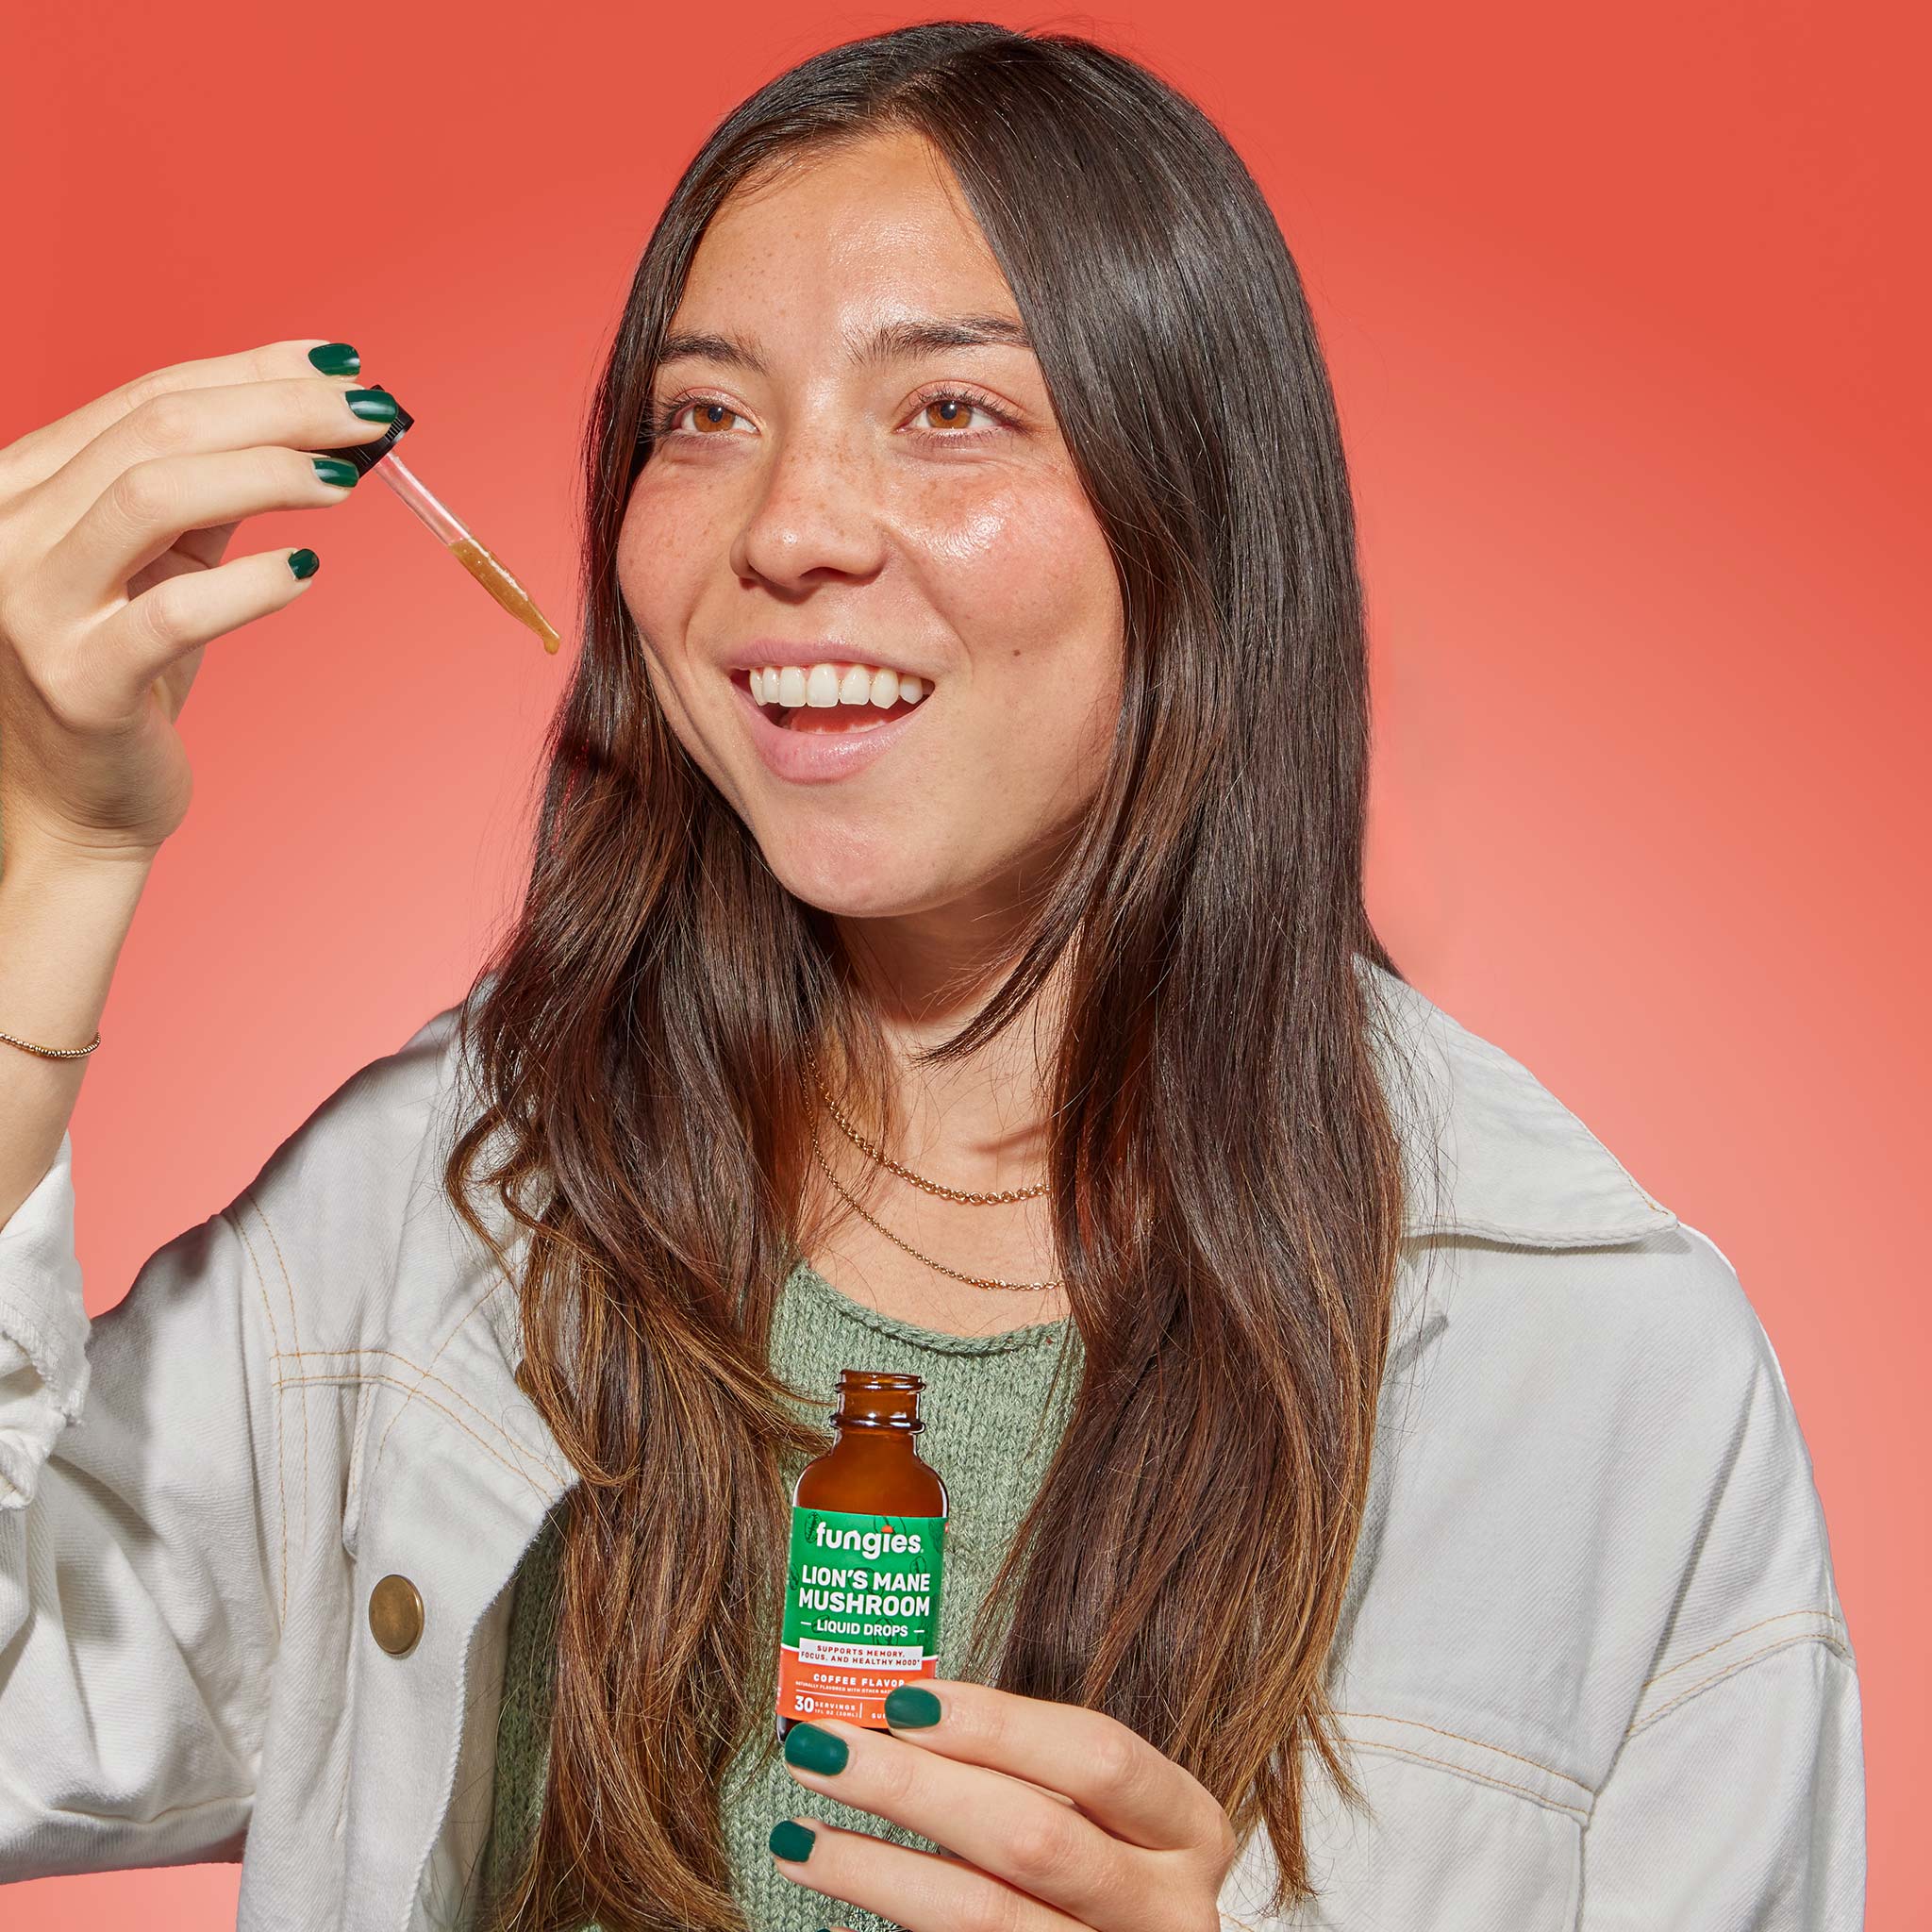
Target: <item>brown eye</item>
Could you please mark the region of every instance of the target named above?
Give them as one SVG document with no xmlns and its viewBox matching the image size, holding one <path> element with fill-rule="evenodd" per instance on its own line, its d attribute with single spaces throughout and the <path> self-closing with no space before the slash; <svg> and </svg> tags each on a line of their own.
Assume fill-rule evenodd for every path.
<svg viewBox="0 0 1932 1932">
<path fill-rule="evenodd" d="M 712 438 L 730 434 L 733 425 L 741 418 L 728 406 L 710 399 L 691 399 L 668 405 L 659 411 L 657 420 L 657 434 L 667 438 L 688 433 Z M 693 431 L 686 432 L 680 426 L 688 415 L 692 418 Z"/>
<path fill-rule="evenodd" d="M 930 427 L 963 427 L 967 414 L 979 408 L 967 398 L 943 396 L 933 399 L 924 406 Z"/>
</svg>

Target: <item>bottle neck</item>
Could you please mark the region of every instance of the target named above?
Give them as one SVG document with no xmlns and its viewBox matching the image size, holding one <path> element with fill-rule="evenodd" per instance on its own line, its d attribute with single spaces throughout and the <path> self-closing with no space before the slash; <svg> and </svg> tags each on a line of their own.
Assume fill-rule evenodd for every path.
<svg viewBox="0 0 1932 1932">
<path fill-rule="evenodd" d="M 918 1413 L 919 1395 L 924 1384 L 920 1377 L 893 1373 L 848 1369 L 841 1370 L 832 1420 L 841 1434 L 903 1437 L 908 1446 L 922 1426 Z"/>
<path fill-rule="evenodd" d="M 876 1457 L 903 1457 L 908 1459 L 914 1457 L 917 1431 L 875 1421 L 850 1420 L 841 1416 L 834 1419 L 838 1448 Z"/>
</svg>

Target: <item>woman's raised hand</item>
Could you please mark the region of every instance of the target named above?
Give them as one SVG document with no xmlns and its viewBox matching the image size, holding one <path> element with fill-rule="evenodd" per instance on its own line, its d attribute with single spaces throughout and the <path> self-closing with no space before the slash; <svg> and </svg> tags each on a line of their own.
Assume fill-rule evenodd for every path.
<svg viewBox="0 0 1932 1932">
<path fill-rule="evenodd" d="M 343 465 L 305 453 L 379 440 L 394 409 L 382 399 L 354 410 L 351 397 L 369 397 L 359 374 L 325 375 L 308 352 L 325 347 L 358 370 L 353 351 L 304 338 L 151 371 L 0 449 L 0 833 L 11 853 L 28 841 L 66 858 L 150 860 L 188 810 L 192 776 L 175 724 L 209 641 L 303 595 L 313 554 L 278 548 L 222 560 L 240 520 L 259 510 L 330 507 L 351 494 Z"/>
<path fill-rule="evenodd" d="M 1032 1698 L 961 1680 L 924 1679 L 889 1694 L 890 1735 L 841 1723 L 794 1724 L 786 1736 L 785 1761 L 799 1784 L 910 1828 L 946 1848 L 941 1857 L 796 1815 L 774 1827 L 770 1847 L 785 1875 L 825 1894 L 870 1909 L 915 1932 L 1219 1932 L 1218 1895 L 1240 1847 L 1226 1812 L 1191 1774 L 1115 1719 L 1081 1707 Z"/>
</svg>

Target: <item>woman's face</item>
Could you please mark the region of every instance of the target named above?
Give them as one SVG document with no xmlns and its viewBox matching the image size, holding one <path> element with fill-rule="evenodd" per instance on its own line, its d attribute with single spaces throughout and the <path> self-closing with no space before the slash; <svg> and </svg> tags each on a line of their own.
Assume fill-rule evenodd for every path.
<svg viewBox="0 0 1932 1932">
<path fill-rule="evenodd" d="M 815 158 L 724 205 L 700 243 L 654 386 L 658 440 L 630 495 L 619 550 L 619 579 L 671 726 L 750 828 L 781 884 L 805 901 L 840 916 L 878 918 L 951 908 L 984 917 L 1010 904 L 1027 858 L 1043 854 L 1093 795 L 1117 712 L 1123 618 L 1110 553 L 1063 443 L 1010 292 L 944 163 L 922 138 L 895 134 Z M 768 666 L 781 670 L 790 709 L 753 702 Z M 918 677 L 921 696 L 892 700 L 886 672 Z"/>
</svg>

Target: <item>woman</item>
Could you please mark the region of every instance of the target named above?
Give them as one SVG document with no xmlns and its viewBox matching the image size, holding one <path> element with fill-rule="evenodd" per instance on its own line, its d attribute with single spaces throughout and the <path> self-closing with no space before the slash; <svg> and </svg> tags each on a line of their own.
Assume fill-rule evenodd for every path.
<svg viewBox="0 0 1932 1932">
<path fill-rule="evenodd" d="M 1773 1352 L 1724 1256 L 1653 1199 L 1528 1072 L 1406 986 L 1362 909 L 1367 662 L 1348 482 L 1328 383 L 1296 273 L 1260 193 L 1211 125 L 1147 72 L 1082 40 L 941 22 L 837 47 L 771 83 L 723 124 L 680 182 L 644 256 L 606 370 L 588 453 L 588 625 L 558 720 L 526 904 L 471 995 L 332 1095 L 229 1208 L 159 1251 L 83 1349 L 66 1124 L 88 1041 L 144 874 L 188 796 L 174 718 L 208 640 L 303 592 L 277 552 L 216 565 L 242 515 L 339 497 L 299 452 L 335 444 L 354 353 L 308 340 L 158 372 L 18 442 L 1 458 L 8 869 L 0 876 L 0 1021 L 9 1028 L 0 1208 L 0 1871 L 8 1875 L 242 1856 L 242 1922 L 264 1926 L 948 1927 L 1170 1932 L 1237 1926 L 1854 1926 L 1863 1892 L 1858 1690 L 1807 1454 Z M 954 1507 L 939 1677 L 889 1731 L 770 1721 L 787 1504 L 841 1363 L 917 1370 Z"/>
</svg>

